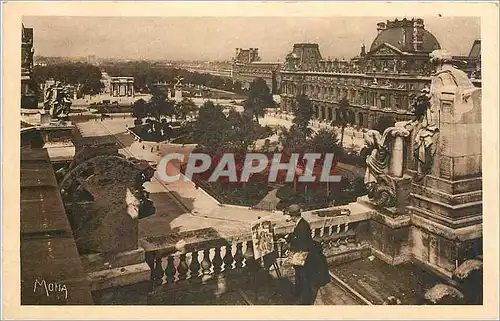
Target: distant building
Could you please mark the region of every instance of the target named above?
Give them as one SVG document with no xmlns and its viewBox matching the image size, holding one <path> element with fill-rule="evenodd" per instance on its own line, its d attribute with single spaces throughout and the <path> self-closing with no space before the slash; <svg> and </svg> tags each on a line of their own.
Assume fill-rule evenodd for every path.
<svg viewBox="0 0 500 321">
<path fill-rule="evenodd" d="M 95 66 L 99 64 L 98 61 L 97 57 L 94 55 L 88 55 L 87 58 L 87 63 L 92 65 L 96 65 Z"/>
<path fill-rule="evenodd" d="M 135 96 L 134 85 L 134 77 L 118 76 L 120 77 L 110 77 L 110 95 L 114 97 L 121 97 L 125 96 L 129 97 L 133 97 Z"/>
<path fill-rule="evenodd" d="M 433 71 L 428 55 L 433 51 L 441 48 L 437 38 L 425 28 L 423 19 L 399 20 L 377 23 L 378 33 L 367 52 L 363 44 L 358 56 L 349 60 L 323 59 L 318 44 L 308 43 L 295 44 L 292 50 L 287 56 L 280 72 L 281 82 L 281 108 L 288 112 L 293 112 L 295 107 L 295 97 L 300 94 L 308 95 L 312 102 L 315 118 L 336 122 L 345 117 L 348 123 L 372 129 L 380 117 L 392 118 L 396 121 L 408 120 L 413 117 L 410 94 L 418 94 L 421 89 L 430 86 L 430 76 Z M 344 99 L 349 103 L 343 118 L 340 103 Z"/>
<path fill-rule="evenodd" d="M 252 81 L 257 78 L 263 78 L 266 82 L 272 93 L 277 93 L 279 88 L 278 83 L 278 75 L 280 66 L 280 62 L 262 62 L 258 52 L 258 48 L 250 48 L 248 49 L 236 48 L 236 53 L 231 66 L 233 81 L 238 81 L 242 83 L 242 87 L 248 89 Z"/>
<path fill-rule="evenodd" d="M 34 61 L 33 58 L 34 54 L 33 41 L 33 28 L 26 28 L 22 24 L 21 61 L 21 108 L 30 109 L 38 108 L 38 100 L 36 90 L 37 87 L 34 81 L 33 76 Z"/>
</svg>

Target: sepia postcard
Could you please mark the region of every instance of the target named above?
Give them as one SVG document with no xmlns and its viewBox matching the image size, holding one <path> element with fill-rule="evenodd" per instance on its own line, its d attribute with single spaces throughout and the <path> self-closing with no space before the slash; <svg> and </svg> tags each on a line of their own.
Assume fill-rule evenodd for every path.
<svg viewBox="0 0 500 321">
<path fill-rule="evenodd" d="M 10 319 L 76 318 L 187 319 L 498 319 L 499 219 L 498 194 L 498 3 L 390 2 L 89 2 L 3 2 L 2 81 L 2 243 L 3 317 Z"/>
</svg>

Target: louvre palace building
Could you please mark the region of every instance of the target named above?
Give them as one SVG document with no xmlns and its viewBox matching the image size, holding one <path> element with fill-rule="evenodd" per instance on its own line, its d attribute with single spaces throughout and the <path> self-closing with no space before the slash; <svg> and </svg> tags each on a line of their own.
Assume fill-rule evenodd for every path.
<svg viewBox="0 0 500 321">
<path fill-rule="evenodd" d="M 294 110 L 295 99 L 297 95 L 305 94 L 311 99 L 316 118 L 334 123 L 341 120 L 340 101 L 346 99 L 349 104 L 343 103 L 346 108 L 346 121 L 354 126 L 372 128 L 381 116 L 389 117 L 397 121 L 410 120 L 413 116 L 411 101 L 411 94 L 417 95 L 423 88 L 430 86 L 430 76 L 433 70 L 429 60 L 429 54 L 433 51 L 442 48 L 435 36 L 425 28 L 423 19 L 393 20 L 376 24 L 378 33 L 368 50 L 363 45 L 358 56 L 348 60 L 323 60 L 318 44 L 310 43 L 301 43 L 295 44 L 292 51 L 287 55 L 280 72 L 281 90 L 281 110 L 290 113 Z"/>
</svg>

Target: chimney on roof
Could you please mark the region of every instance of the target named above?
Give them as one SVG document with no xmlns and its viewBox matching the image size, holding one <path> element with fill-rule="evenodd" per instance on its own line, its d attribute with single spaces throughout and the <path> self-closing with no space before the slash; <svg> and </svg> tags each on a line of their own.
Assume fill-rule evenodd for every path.
<svg viewBox="0 0 500 321">
<path fill-rule="evenodd" d="M 414 51 L 418 51 L 422 50 L 424 29 L 424 20 L 420 18 L 413 20 L 413 47 Z"/>
</svg>

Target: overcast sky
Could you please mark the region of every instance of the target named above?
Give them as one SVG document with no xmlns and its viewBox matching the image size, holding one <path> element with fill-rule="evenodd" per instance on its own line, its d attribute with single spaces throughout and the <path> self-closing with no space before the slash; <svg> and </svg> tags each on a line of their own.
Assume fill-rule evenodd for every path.
<svg viewBox="0 0 500 321">
<path fill-rule="evenodd" d="M 366 43 L 367 51 L 377 33 L 376 22 L 404 17 L 328 17 L 322 18 L 280 17 L 103 17 L 23 17 L 24 26 L 34 28 L 34 38 L 35 54 L 45 56 L 80 56 L 95 55 L 100 58 L 157 59 L 180 60 L 227 60 L 233 56 L 236 48 L 257 47 L 263 61 L 283 61 L 295 42 L 311 42 L 318 43 L 323 57 L 343 57 L 348 58 L 358 54 L 362 43 Z M 480 38 L 480 18 L 421 17 L 425 20 L 425 28 L 435 35 L 443 48 L 449 50 L 454 55 L 467 55 L 474 40 Z"/>
</svg>

